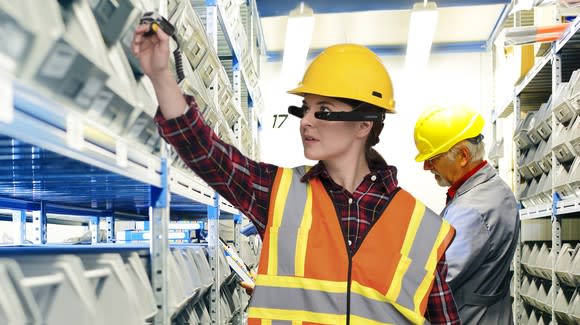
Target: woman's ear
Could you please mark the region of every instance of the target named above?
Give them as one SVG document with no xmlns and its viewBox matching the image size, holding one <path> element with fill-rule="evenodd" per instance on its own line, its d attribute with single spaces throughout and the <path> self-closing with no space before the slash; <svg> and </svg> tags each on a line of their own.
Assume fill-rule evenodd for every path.
<svg viewBox="0 0 580 325">
<path fill-rule="evenodd" d="M 358 135 L 361 137 L 365 137 L 369 134 L 370 134 L 374 122 L 370 121 L 361 121 L 360 123 L 359 121 L 358 131 Z"/>
</svg>

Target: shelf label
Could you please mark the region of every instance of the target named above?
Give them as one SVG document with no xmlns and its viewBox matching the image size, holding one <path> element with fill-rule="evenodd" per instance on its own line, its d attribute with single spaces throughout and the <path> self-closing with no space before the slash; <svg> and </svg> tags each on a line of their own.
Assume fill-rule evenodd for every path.
<svg viewBox="0 0 580 325">
<path fill-rule="evenodd" d="M 116 162 L 119 167 L 127 167 L 128 163 L 127 145 L 121 141 L 117 141 L 116 146 Z"/>
<path fill-rule="evenodd" d="M 82 121 L 78 118 L 72 115 L 68 115 L 67 118 L 67 135 L 66 133 L 67 144 L 72 148 L 77 150 L 81 150 L 84 146 L 84 125 Z"/>
<path fill-rule="evenodd" d="M 0 74 L 0 121 L 8 124 L 13 122 L 14 117 L 13 94 L 13 86 L 12 81 L 8 78 Z"/>
</svg>

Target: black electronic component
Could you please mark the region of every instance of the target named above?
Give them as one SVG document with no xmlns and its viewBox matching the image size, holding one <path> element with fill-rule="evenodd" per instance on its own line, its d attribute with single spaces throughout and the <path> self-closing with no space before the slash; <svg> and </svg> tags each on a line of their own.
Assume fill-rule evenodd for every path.
<svg viewBox="0 0 580 325">
<path fill-rule="evenodd" d="M 354 110 L 349 112 L 337 112 L 323 111 L 315 112 L 314 115 L 317 119 L 329 121 L 372 121 L 383 122 L 385 114 L 381 112 L 365 111 Z M 290 106 L 288 108 L 289 115 L 290 114 L 300 118 L 304 118 L 304 107 Z"/>
</svg>

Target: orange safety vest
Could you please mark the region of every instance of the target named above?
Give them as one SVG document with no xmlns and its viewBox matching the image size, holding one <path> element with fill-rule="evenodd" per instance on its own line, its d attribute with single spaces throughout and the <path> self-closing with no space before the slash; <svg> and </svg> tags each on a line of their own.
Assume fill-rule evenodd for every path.
<svg viewBox="0 0 580 325">
<path fill-rule="evenodd" d="M 308 184 L 300 181 L 306 170 L 303 166 L 294 169 L 279 168 L 271 195 L 268 224 L 266 228 L 255 287 L 249 310 L 249 325 L 300 324 L 423 324 L 427 301 L 432 286 L 437 263 L 454 237 L 454 229 L 445 221 L 404 190 L 399 190 L 365 237 L 357 251 L 352 256 L 349 252 L 333 202 L 319 179 L 313 179 Z"/>
</svg>

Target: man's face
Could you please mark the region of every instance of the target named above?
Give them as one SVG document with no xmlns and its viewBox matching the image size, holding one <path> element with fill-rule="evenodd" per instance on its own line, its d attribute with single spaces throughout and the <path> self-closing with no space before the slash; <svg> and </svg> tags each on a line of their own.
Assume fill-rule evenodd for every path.
<svg viewBox="0 0 580 325">
<path fill-rule="evenodd" d="M 430 159 L 424 161 L 423 169 L 431 172 L 434 176 L 439 186 L 443 187 L 447 187 L 451 186 L 454 181 L 456 181 L 455 176 L 457 172 L 459 165 L 456 155 L 453 152 L 449 151 L 435 156 Z"/>
</svg>

